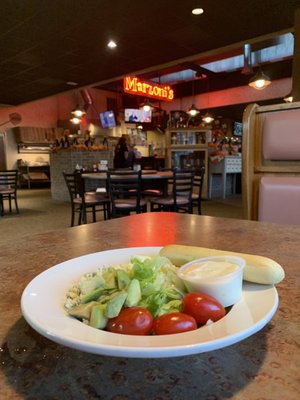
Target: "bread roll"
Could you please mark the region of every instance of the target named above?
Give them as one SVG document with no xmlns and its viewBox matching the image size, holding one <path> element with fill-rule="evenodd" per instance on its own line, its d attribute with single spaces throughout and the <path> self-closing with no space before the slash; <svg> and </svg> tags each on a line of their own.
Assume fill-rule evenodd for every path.
<svg viewBox="0 0 300 400">
<path fill-rule="evenodd" d="M 243 279 L 250 282 L 264 284 L 276 284 L 283 280 L 285 275 L 283 268 L 275 261 L 266 257 L 234 252 L 199 247 L 171 244 L 164 247 L 160 250 L 160 255 L 167 257 L 175 266 L 179 267 L 195 259 L 213 256 L 229 255 L 242 257 L 247 262 L 243 272 Z"/>
</svg>

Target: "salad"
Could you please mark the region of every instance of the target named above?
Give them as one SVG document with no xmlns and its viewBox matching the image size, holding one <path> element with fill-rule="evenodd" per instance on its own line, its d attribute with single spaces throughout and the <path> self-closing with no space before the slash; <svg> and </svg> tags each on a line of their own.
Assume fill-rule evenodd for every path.
<svg viewBox="0 0 300 400">
<path fill-rule="evenodd" d="M 104 329 L 110 332 L 117 333 L 138 335 L 178 333 L 194 329 L 201 325 L 215 321 L 225 316 L 225 310 L 216 300 L 202 293 L 188 293 L 183 282 L 177 275 L 177 269 L 168 258 L 161 256 L 152 257 L 140 255 L 134 255 L 129 263 L 101 268 L 94 272 L 85 274 L 68 292 L 64 306 L 69 315 L 76 318 L 92 327 L 99 329 Z"/>
</svg>

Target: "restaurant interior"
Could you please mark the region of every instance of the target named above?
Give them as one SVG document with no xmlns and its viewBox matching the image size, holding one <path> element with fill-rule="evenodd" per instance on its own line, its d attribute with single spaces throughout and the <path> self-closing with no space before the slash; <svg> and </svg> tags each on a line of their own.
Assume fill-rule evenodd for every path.
<svg viewBox="0 0 300 400">
<path fill-rule="evenodd" d="M 299 305 L 293 300 L 299 296 L 298 255 L 300 231 L 300 0 L 251 0 L 245 1 L 177 0 L 55 1 L 1 2 L 0 65 L 0 239 L 0 291 L 3 295 L 0 307 L 0 399 L 33 399 L 182 400 L 192 396 L 204 400 L 297 400 L 299 395 Z M 159 334 L 158 315 L 146 334 L 110 330 L 108 309 L 103 298 L 117 298 L 116 289 L 105 281 L 105 293 L 85 300 L 84 283 L 71 285 L 84 275 L 84 281 L 95 277 L 102 282 L 92 287 L 94 296 L 104 282 L 98 271 L 118 267 L 117 283 L 124 298 L 122 311 L 144 303 L 129 298 L 129 284 L 123 270 L 124 259 L 140 273 L 149 256 L 158 257 L 170 251 L 173 269 L 201 257 L 222 256 L 241 259 L 240 297 L 224 307 L 224 316 L 219 320 L 209 319 L 202 325 L 198 321 L 191 332 L 175 331 Z M 193 290 L 176 275 L 171 279 L 176 293 L 168 291 L 172 305 L 163 315 L 177 311 L 174 305 Z M 88 307 L 80 317 L 67 310 L 65 296 L 72 303 L 78 296 L 79 287 Z M 116 168 L 116 154 L 122 143 L 126 148 L 124 166 Z M 92 313 L 102 316 L 106 325 L 92 325 Z M 141 293 L 153 290 L 154 282 L 141 288 Z"/>
<path fill-rule="evenodd" d="M 143 169 L 182 167 L 185 159 L 200 158 L 206 168 L 202 199 L 224 198 L 242 191 L 242 133 L 244 111 L 249 104 L 268 105 L 284 103 L 292 92 L 296 101 L 299 90 L 299 51 L 297 43 L 296 15 L 297 1 L 288 2 L 287 8 L 277 1 L 264 4 L 270 17 L 266 19 L 263 12 L 255 12 L 261 7 L 254 0 L 235 8 L 238 18 L 232 23 L 232 4 L 227 4 L 222 12 L 214 13 L 211 4 L 202 4 L 208 7 L 203 14 L 195 15 L 190 11 L 195 3 L 171 6 L 167 0 L 163 5 L 154 4 L 151 13 L 155 26 L 149 33 L 141 29 L 149 14 L 148 5 L 125 2 L 117 5 L 123 22 L 127 17 L 131 22 L 130 26 L 123 24 L 122 29 L 109 18 L 112 11 L 109 7 L 99 9 L 97 2 L 90 1 L 88 9 L 80 19 L 73 17 L 81 11 L 81 4 L 71 10 L 61 6 L 58 17 L 56 7 L 48 4 L 46 10 L 35 6 L 11 9 L 7 3 L 5 27 L 6 45 L 2 52 L 2 78 L 0 118 L 0 139 L 1 169 L 19 169 L 19 187 L 30 189 L 50 183 L 53 200 L 68 200 L 67 187 L 56 180 L 56 169 L 63 170 L 62 164 L 57 166 L 51 153 L 72 149 L 72 162 L 68 167 L 68 173 L 77 165 L 87 171 L 100 170 L 100 163 L 108 161 L 108 168 L 112 167 L 113 153 L 120 135 L 130 135 L 138 162 Z M 135 77 L 142 84 L 150 84 L 172 91 L 172 99 L 133 89 Z M 95 154 L 82 165 L 80 159 L 88 138 Z M 224 156 L 241 157 L 235 161 L 233 173 L 225 173 Z M 198 147 L 191 137 L 198 130 L 206 133 L 205 146 Z M 257 74 L 264 74 L 266 85 L 261 88 L 253 87 Z M 98 38 L 96 27 L 105 20 Z M 76 109 L 83 113 L 79 119 L 75 114 Z M 220 27 L 214 33 L 209 33 L 213 27 Z M 110 156 L 104 155 L 103 150 L 111 152 Z M 91 20 L 92 12 L 98 17 Z M 247 20 L 247 30 L 243 29 Z"/>
</svg>

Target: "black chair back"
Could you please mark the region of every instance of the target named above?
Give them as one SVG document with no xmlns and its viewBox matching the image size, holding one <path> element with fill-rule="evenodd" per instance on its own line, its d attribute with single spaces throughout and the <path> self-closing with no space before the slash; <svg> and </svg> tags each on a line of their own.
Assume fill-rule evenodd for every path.
<svg viewBox="0 0 300 400">
<path fill-rule="evenodd" d="M 80 172 L 71 173 L 67 173 L 63 172 L 63 174 L 69 193 L 71 201 L 72 201 L 76 198 L 82 198 L 84 202 L 84 182 L 83 180 Z"/>
<path fill-rule="evenodd" d="M 18 180 L 18 170 L 1 170 L 0 173 L 0 187 L 3 188 L 8 188 L 15 189 L 17 188 Z"/>
<path fill-rule="evenodd" d="M 203 166 L 198 169 L 195 170 L 194 183 L 193 203 L 193 205 L 197 207 L 198 213 L 200 216 L 202 213 L 201 205 L 202 197 L 202 191 L 204 178 L 205 172 L 205 166 Z"/>
<path fill-rule="evenodd" d="M 192 213 L 192 197 L 194 184 L 195 170 L 191 170 L 185 169 L 182 170 L 178 169 L 174 169 L 173 173 L 172 184 L 172 190 L 174 202 L 174 211 L 178 211 L 182 206 L 178 200 L 178 196 L 184 196 L 187 200 L 187 204 L 184 206 L 188 208 L 188 213 Z"/>
<path fill-rule="evenodd" d="M 131 211 L 135 211 L 137 213 L 142 213 L 145 209 L 145 201 L 141 197 L 142 186 L 141 183 L 141 171 L 125 170 L 108 170 L 107 173 L 107 182 L 108 190 L 111 202 L 112 213 L 112 217 L 115 218 L 119 216 L 126 215 L 130 214 Z"/>
<path fill-rule="evenodd" d="M 12 198 L 15 202 L 15 207 L 18 214 L 19 210 L 17 200 L 18 173 L 18 170 L 1 170 L 0 173 L 0 208 L 1 208 L 0 212 L 2 216 L 4 213 L 4 200 L 8 200 L 9 202 L 9 209 L 10 213 L 12 211 L 11 202 Z"/>
<path fill-rule="evenodd" d="M 93 218 L 93 222 L 96 222 L 96 212 L 98 211 L 103 212 L 104 220 L 110 217 L 110 203 L 109 199 L 101 194 L 85 192 L 84 181 L 81 172 L 76 172 L 74 173 L 63 173 L 64 178 L 68 189 L 71 201 L 71 226 L 74 226 L 75 213 L 77 212 L 79 215 L 78 220 L 78 224 L 87 223 L 87 213 L 91 211 Z"/>
</svg>

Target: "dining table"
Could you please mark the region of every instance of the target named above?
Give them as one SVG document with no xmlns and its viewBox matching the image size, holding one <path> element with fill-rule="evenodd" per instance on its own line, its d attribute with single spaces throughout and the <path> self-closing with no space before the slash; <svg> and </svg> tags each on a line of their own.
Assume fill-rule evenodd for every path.
<svg viewBox="0 0 300 400">
<path fill-rule="evenodd" d="M 140 214 L 27 236 L 0 242 L 0 287 L 1 291 L 0 314 L 0 399 L 55 400 L 60 399 L 159 400 L 184 400 L 190 398 L 208 400 L 232 399 L 239 400 L 298 400 L 300 391 L 299 313 L 300 241 L 300 225 L 281 225 L 263 222 L 169 212 L 154 212 Z M 170 244 L 191 245 L 263 256 L 273 259 L 285 269 L 285 278 L 275 286 L 279 297 L 279 305 L 273 317 L 258 331 L 232 344 L 210 351 L 176 356 L 176 348 L 171 357 L 151 357 L 151 351 L 146 358 L 103 355 L 86 352 L 59 344 L 34 330 L 27 322 L 22 314 L 20 303 L 23 291 L 32 280 L 52 267 L 75 258 L 109 250 L 143 247 L 164 246 Z M 52 317 L 49 311 L 49 322 Z"/>
<path fill-rule="evenodd" d="M 155 170 L 142 170 L 141 176 L 142 184 L 142 190 L 151 189 L 156 189 L 162 191 L 163 195 L 167 195 L 168 191 L 168 182 L 173 175 L 171 170 L 161 170 L 163 171 Z M 107 177 L 106 171 L 100 171 L 96 172 L 86 172 L 82 173 L 82 177 L 85 181 L 85 186 L 90 189 L 90 185 L 94 185 L 98 183 L 102 184 L 105 188 Z"/>
<path fill-rule="evenodd" d="M 172 176 L 172 171 L 170 170 L 164 170 L 160 171 L 156 170 L 142 170 L 142 179 L 145 180 L 161 180 L 170 179 Z M 104 181 L 107 179 L 107 175 L 105 171 L 99 171 L 97 172 L 83 172 L 82 175 L 83 179 L 100 180 Z"/>
</svg>

